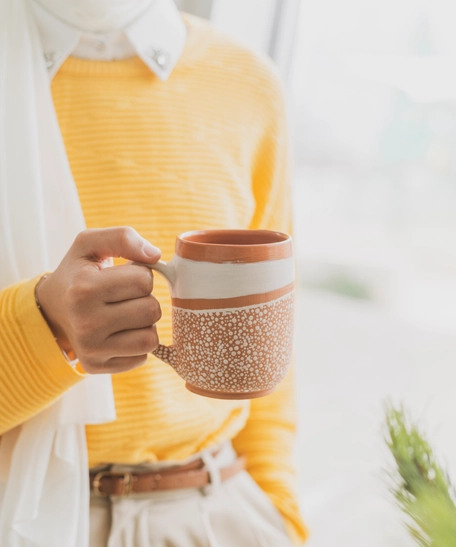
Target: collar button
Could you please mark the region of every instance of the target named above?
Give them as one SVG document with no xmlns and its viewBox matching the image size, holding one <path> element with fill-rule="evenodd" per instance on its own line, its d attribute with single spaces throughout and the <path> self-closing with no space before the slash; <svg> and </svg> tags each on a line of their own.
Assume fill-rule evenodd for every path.
<svg viewBox="0 0 456 547">
<path fill-rule="evenodd" d="M 169 62 L 169 54 L 163 50 L 162 49 L 158 49 L 152 48 L 149 53 L 149 56 L 160 68 L 165 69 Z"/>
<path fill-rule="evenodd" d="M 51 51 L 49 52 L 45 52 L 44 55 L 45 64 L 47 69 L 51 69 L 54 65 L 56 61 L 55 56 L 56 58 L 56 56 L 55 52 Z"/>
<path fill-rule="evenodd" d="M 94 46 L 96 51 L 100 53 L 103 53 L 106 49 L 107 47 L 105 42 L 101 40 L 97 42 L 96 42 Z"/>
</svg>

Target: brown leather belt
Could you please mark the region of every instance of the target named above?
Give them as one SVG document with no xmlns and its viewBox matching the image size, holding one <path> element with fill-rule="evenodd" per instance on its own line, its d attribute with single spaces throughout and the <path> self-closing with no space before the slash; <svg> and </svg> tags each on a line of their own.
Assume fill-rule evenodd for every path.
<svg viewBox="0 0 456 547">
<path fill-rule="evenodd" d="M 198 459 L 186 465 L 161 469 L 159 472 L 151 472 L 139 473 L 129 472 L 101 471 L 97 473 L 90 473 L 90 486 L 94 494 L 101 496 L 124 496 L 134 493 L 142 493 L 165 490 L 188 488 L 199 488 L 209 485 L 211 481 L 210 473 L 202 460 Z M 221 481 L 225 481 L 245 469 L 246 462 L 244 456 L 239 456 L 231 465 L 219 469 Z"/>
</svg>

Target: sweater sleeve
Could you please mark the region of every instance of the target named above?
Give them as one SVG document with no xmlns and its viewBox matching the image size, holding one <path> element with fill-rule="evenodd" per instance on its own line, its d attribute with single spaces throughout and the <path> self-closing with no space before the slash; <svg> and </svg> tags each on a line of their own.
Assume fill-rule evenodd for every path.
<svg viewBox="0 0 456 547">
<path fill-rule="evenodd" d="M 270 498 L 284 518 L 287 530 L 295 545 L 301 545 L 307 537 L 308 533 L 300 515 L 297 498 L 296 485 L 296 471 L 293 464 L 293 454 L 296 431 L 296 410 L 293 377 L 293 370 L 291 370 L 273 394 L 251 401 L 251 411 L 245 427 L 234 440 L 234 446 L 238 453 L 246 454 L 248 471 Z M 256 204 L 256 210 L 250 228 L 255 229 L 271 229 L 290 233 L 292 221 L 291 216 L 291 191 L 289 151 L 283 95 L 278 84 L 272 96 L 273 107 L 269 110 L 270 118 L 258 149 L 253 168 L 252 181 Z"/>
<path fill-rule="evenodd" d="M 39 277 L 9 287 L 0 291 L 0 435 L 27 420 L 51 404 L 84 376 L 70 366 L 60 350 L 47 324 L 36 305 L 34 293 Z"/>
</svg>

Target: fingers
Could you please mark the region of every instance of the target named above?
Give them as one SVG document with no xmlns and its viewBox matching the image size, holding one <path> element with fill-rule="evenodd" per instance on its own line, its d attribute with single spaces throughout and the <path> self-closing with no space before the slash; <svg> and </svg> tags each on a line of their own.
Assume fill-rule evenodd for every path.
<svg viewBox="0 0 456 547">
<path fill-rule="evenodd" d="M 153 289 L 153 272 L 148 268 L 135 265 L 124 265 L 124 266 L 102 269 L 97 277 L 97 294 L 101 301 L 107 303 L 119 302 L 144 297 L 150 295 Z"/>
<path fill-rule="evenodd" d="M 111 360 L 115 358 L 126 358 L 120 365 L 122 370 L 128 370 L 128 358 L 135 358 L 130 364 L 129 369 L 141 364 L 137 358 L 153 351 L 158 347 L 158 337 L 155 324 L 161 317 L 160 305 L 153 296 L 149 296 L 115 303 L 104 304 L 102 310 L 94 311 L 88 315 L 81 314 L 79 322 L 74 321 L 74 329 L 77 334 L 73 347 L 84 369 L 90 373 L 114 373 L 118 372 L 111 365 Z"/>
<path fill-rule="evenodd" d="M 148 354 L 157 349 L 159 343 L 156 326 L 146 328 L 119 332 L 109 337 L 101 347 L 96 347 L 85 351 L 82 357 L 79 358 L 82 366 L 85 371 L 91 374 L 104 373 L 108 373 L 112 374 L 126 371 L 141 365 L 147 361 Z"/>
<path fill-rule="evenodd" d="M 106 324 L 109 330 L 109 335 L 126 330 L 138 329 L 152 326 L 158 322 L 161 318 L 162 314 L 160 306 L 158 302 L 152 295 L 145 297 L 106 305 L 103 310 L 103 319 L 100 320 Z"/>
<path fill-rule="evenodd" d="M 107 350 L 111 357 L 123 357 L 140 356 L 151 352 L 157 349 L 159 343 L 157 331 L 155 326 L 146 328 L 119 332 L 112 335 L 107 339 L 106 344 Z"/>
<path fill-rule="evenodd" d="M 80 305 L 73 314 L 71 320 L 71 325 L 80 345 L 89 347 L 100 345 L 111 335 L 125 330 L 131 330 L 150 327 L 161 319 L 161 309 L 159 303 L 153 296 L 149 296 L 117 303 L 89 306 L 89 303 L 84 307 Z"/>
<path fill-rule="evenodd" d="M 149 355 L 145 354 L 140 356 L 120 357 L 115 357 L 108 360 L 101 365 L 97 364 L 93 364 L 87 361 L 80 360 L 81 365 L 86 372 L 90 374 L 115 374 L 128 371 L 138 367 L 146 363 Z"/>
<path fill-rule="evenodd" d="M 161 251 L 139 235 L 132 227 L 114 227 L 113 228 L 85 230 L 78 235 L 74 244 L 74 252 L 78 254 L 78 258 L 82 258 L 94 262 L 98 262 L 110 257 L 121 257 L 129 260 L 153 264 L 157 262 L 161 255 Z"/>
</svg>

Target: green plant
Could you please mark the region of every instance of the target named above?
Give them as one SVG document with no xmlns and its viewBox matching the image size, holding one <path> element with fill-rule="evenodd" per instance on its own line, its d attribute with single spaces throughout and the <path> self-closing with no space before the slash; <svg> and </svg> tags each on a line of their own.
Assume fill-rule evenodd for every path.
<svg viewBox="0 0 456 547">
<path fill-rule="evenodd" d="M 316 280 L 303 281 L 303 286 L 313 289 L 339 294 L 349 298 L 364 300 L 373 300 L 372 288 L 365 282 L 348 273 L 340 272 L 333 272 L 325 276 L 322 276 Z"/>
<path fill-rule="evenodd" d="M 396 408 L 388 403 L 386 407 L 386 441 L 395 460 L 396 468 L 391 474 L 391 490 L 400 507 L 406 516 L 406 525 L 420 547 L 456 547 L 456 517 L 455 490 L 448 475 L 435 458 L 432 448 L 415 423 L 412 423 L 409 417 L 403 408 Z"/>
</svg>

